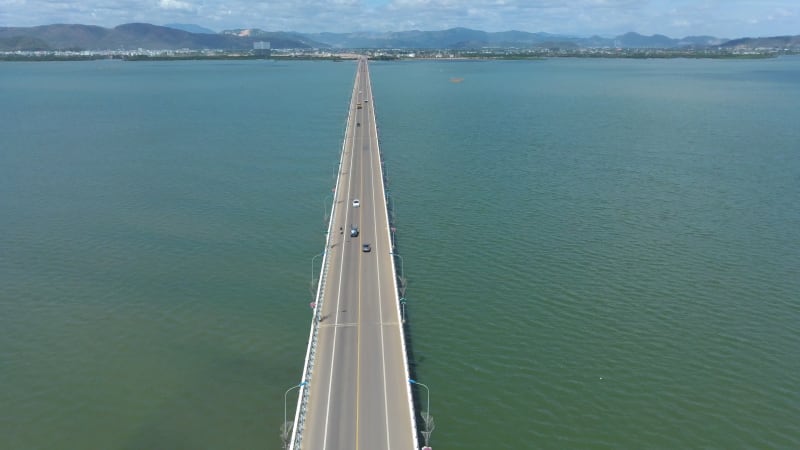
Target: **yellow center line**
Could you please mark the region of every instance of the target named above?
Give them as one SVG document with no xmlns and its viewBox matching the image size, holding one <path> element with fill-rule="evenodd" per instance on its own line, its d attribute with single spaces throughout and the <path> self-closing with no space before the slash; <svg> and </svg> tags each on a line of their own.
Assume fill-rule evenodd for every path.
<svg viewBox="0 0 800 450">
<path fill-rule="evenodd" d="M 356 388 L 357 392 L 356 401 L 356 450 L 359 450 L 359 435 L 360 413 L 360 339 L 362 327 L 360 318 L 361 314 L 361 267 L 362 259 L 358 253 L 358 273 L 357 277 L 358 289 L 358 294 L 357 331 L 357 369 Z M 359 196 L 363 197 L 363 174 L 361 173 L 363 169 L 362 158 L 359 157 L 359 169 L 360 183 Z M 362 88 L 362 81 L 359 73 L 359 92 Z M 361 234 L 359 233 L 358 245 L 361 245 Z M 359 206 L 359 219 L 362 217 L 361 210 Z M 356 121 L 359 121 L 358 112 L 356 112 Z M 356 153 L 355 142 L 353 152 Z M 361 131 L 357 127 L 356 132 Z M 358 220 L 360 226 L 361 220 Z"/>
</svg>

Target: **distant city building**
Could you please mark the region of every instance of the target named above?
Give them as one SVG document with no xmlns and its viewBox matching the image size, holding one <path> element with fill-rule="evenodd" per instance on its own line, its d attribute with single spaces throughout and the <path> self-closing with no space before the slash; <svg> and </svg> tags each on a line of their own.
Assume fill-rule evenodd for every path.
<svg viewBox="0 0 800 450">
<path fill-rule="evenodd" d="M 269 57 L 271 53 L 271 43 L 268 41 L 257 41 L 253 43 L 253 49 L 255 54 L 260 56 Z"/>
</svg>

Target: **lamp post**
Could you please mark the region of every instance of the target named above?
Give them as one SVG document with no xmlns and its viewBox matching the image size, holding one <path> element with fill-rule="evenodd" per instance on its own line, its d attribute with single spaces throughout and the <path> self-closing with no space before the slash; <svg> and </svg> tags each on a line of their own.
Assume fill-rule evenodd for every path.
<svg viewBox="0 0 800 450">
<path fill-rule="evenodd" d="M 341 164 L 341 161 L 338 160 L 332 164 L 332 177 L 334 181 L 335 181 L 337 177 L 336 176 L 339 168 Z"/>
<path fill-rule="evenodd" d="M 394 224 L 396 216 L 396 206 L 394 201 L 392 193 L 390 190 L 387 190 L 386 193 L 387 208 L 389 212 L 390 218 L 390 224 Z M 388 176 L 386 176 L 387 180 L 388 182 Z"/>
<path fill-rule="evenodd" d="M 399 285 L 398 287 L 400 295 L 403 296 L 405 295 L 406 283 L 404 268 L 404 261 L 402 256 L 394 252 L 390 252 L 390 255 L 395 256 L 400 258 L 401 265 L 401 269 L 399 279 Z"/>
<path fill-rule="evenodd" d="M 406 299 L 403 297 L 402 296 L 399 300 L 401 306 L 402 312 L 402 318 L 401 316 L 402 323 L 405 323 L 406 321 L 406 312 L 405 314 Z"/>
<path fill-rule="evenodd" d="M 325 254 L 325 252 L 327 249 L 321 253 L 311 258 L 311 280 L 308 284 L 308 289 L 311 296 L 312 296 L 313 298 L 315 289 L 314 288 L 314 261 L 321 256 Z"/>
<path fill-rule="evenodd" d="M 323 222 L 327 221 L 328 217 L 328 214 L 327 205 L 331 202 L 327 199 L 332 199 L 332 197 L 333 193 L 331 193 L 326 195 L 323 199 Z"/>
<path fill-rule="evenodd" d="M 404 261 L 401 255 L 397 253 L 391 252 L 390 251 L 390 255 L 400 258 L 401 266 L 401 277 L 405 278 L 404 277 L 405 273 L 404 270 Z"/>
<path fill-rule="evenodd" d="M 292 390 L 307 385 L 306 381 L 300 382 L 300 384 L 293 386 L 286 390 L 284 397 L 284 419 L 283 432 L 284 448 L 288 447 L 287 446 L 287 439 L 288 435 L 287 430 L 287 405 L 286 406 L 288 393 Z"/>
<path fill-rule="evenodd" d="M 312 257 L 311 266 L 311 280 L 313 286 L 314 274 L 314 262 L 316 258 L 324 255 L 325 253 L 325 251 L 322 252 Z"/>
<path fill-rule="evenodd" d="M 417 385 L 421 386 L 425 388 L 427 393 L 427 401 L 426 412 L 430 415 L 429 405 L 430 403 L 430 395 L 429 388 L 424 384 L 412 379 L 408 379 L 409 383 L 413 385 Z"/>
<path fill-rule="evenodd" d="M 428 387 L 424 384 L 412 379 L 408 379 L 409 383 L 413 385 L 417 385 L 421 386 L 425 388 L 427 393 L 427 409 L 425 413 L 421 415 L 424 421 L 425 425 L 425 431 L 422 433 L 425 439 L 425 448 L 429 448 L 429 442 L 430 436 L 434 428 L 434 423 L 433 418 L 430 414 L 430 392 Z"/>
</svg>

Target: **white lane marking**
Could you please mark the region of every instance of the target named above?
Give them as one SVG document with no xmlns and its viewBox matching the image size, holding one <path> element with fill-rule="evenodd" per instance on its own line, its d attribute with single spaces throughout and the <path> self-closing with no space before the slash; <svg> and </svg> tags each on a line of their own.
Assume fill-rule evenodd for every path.
<svg viewBox="0 0 800 450">
<path fill-rule="evenodd" d="M 329 419 L 333 378 L 334 372 L 334 364 L 336 352 L 336 338 L 339 327 L 335 325 L 332 348 L 331 367 L 330 373 L 326 408 L 325 423 L 323 438 L 323 450 L 326 448 L 327 443 Z M 345 253 L 343 246 L 340 261 L 339 287 L 337 293 L 336 312 L 334 324 L 338 324 L 339 313 L 340 309 L 339 307 L 342 287 L 343 262 Z M 350 190 L 351 186 L 352 176 L 351 177 L 353 162 L 353 157 L 355 145 L 355 131 L 353 131 L 353 135 L 351 139 L 350 160 L 350 166 L 348 172 L 348 186 L 346 194 L 348 200 L 351 194 Z M 345 224 L 347 222 L 349 207 L 345 206 Z M 359 84 L 358 79 L 355 87 L 352 95 L 355 97 L 357 88 Z"/>
<path fill-rule="evenodd" d="M 401 352 L 403 368 L 404 380 L 408 379 L 410 375 L 407 356 L 405 334 L 400 320 L 401 314 L 401 309 L 399 301 L 400 296 L 397 290 L 397 281 L 393 279 L 392 283 L 393 289 L 394 314 L 397 318 L 398 322 L 391 322 L 386 324 L 393 325 L 398 333 L 401 344 Z M 419 448 L 417 436 L 417 429 L 415 419 L 415 412 L 412 400 L 412 389 L 410 383 L 404 382 L 406 389 L 405 395 L 408 408 L 408 422 L 411 438 L 413 443 L 412 448 Z M 377 127 L 377 123 L 375 119 L 374 102 L 369 112 L 372 114 L 373 121 L 376 125 L 374 136 L 378 142 Z M 392 240 L 390 229 L 386 228 L 386 235 L 391 246 L 393 241 Z M 392 272 L 393 276 L 397 274 L 397 267 L 392 260 Z M 384 198 L 384 210 L 388 221 L 388 207 Z M 367 71 L 367 81 L 370 85 L 370 94 L 372 93 L 371 88 L 371 79 Z M 385 193 L 385 184 L 381 181 L 381 185 Z"/>
<path fill-rule="evenodd" d="M 389 426 L 388 407 L 388 400 L 386 376 L 386 355 L 384 341 L 384 326 L 379 326 L 381 341 L 381 349 L 382 369 L 386 433 L 387 440 L 386 445 L 387 450 L 391 449 L 391 443 Z M 373 156 L 374 152 L 370 141 L 370 172 L 372 188 L 372 195 L 374 236 L 378 236 L 376 213 L 375 189 L 374 174 L 374 160 Z M 381 285 L 380 278 L 380 255 L 377 259 L 377 277 L 378 295 L 379 317 L 379 322 L 383 321 L 382 310 Z M 378 241 L 376 238 L 376 252 L 379 251 Z M 371 83 L 367 81 L 369 92 L 371 92 Z"/>
<path fill-rule="evenodd" d="M 354 327 L 358 325 L 358 323 L 338 323 L 336 324 L 324 324 L 320 325 L 320 328 L 332 328 L 334 327 L 339 328 L 343 328 Z"/>
</svg>

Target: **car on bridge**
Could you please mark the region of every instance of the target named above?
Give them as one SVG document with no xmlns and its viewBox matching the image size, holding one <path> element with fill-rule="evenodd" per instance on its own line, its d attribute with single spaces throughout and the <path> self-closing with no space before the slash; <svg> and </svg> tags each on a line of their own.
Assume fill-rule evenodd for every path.
<svg viewBox="0 0 800 450">
<path fill-rule="evenodd" d="M 362 250 L 364 252 L 370 252 L 371 250 L 371 246 L 369 243 L 365 243 L 364 245 L 363 243 Z"/>
<path fill-rule="evenodd" d="M 357 208 L 358 207 L 360 206 L 360 202 L 359 199 L 354 199 L 352 203 L 353 207 Z"/>
<path fill-rule="evenodd" d="M 359 234 L 359 228 L 355 225 L 351 225 L 350 232 L 350 236 L 353 237 L 357 237 Z"/>
</svg>

